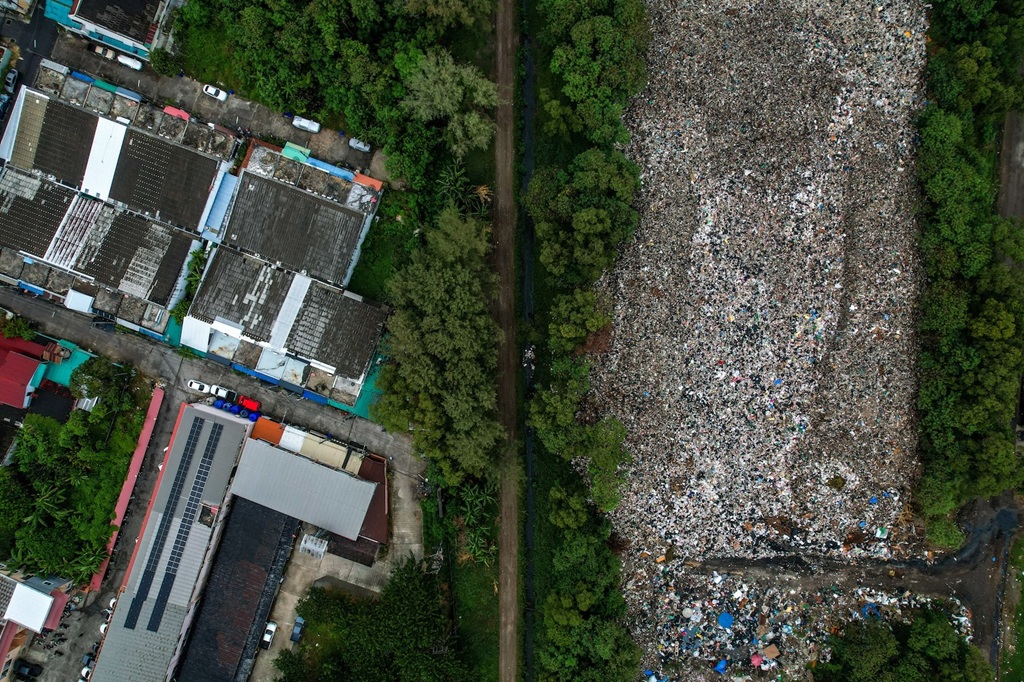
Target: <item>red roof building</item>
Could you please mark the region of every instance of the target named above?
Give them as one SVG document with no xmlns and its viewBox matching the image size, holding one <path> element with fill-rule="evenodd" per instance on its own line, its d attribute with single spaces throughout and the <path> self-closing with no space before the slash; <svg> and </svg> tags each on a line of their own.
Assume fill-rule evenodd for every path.
<svg viewBox="0 0 1024 682">
<path fill-rule="evenodd" d="M 0 403 L 20 409 L 27 408 L 31 401 L 31 395 L 36 387 L 33 383 L 33 379 L 42 363 L 38 360 L 29 357 L 12 350 L 0 349 Z"/>
</svg>

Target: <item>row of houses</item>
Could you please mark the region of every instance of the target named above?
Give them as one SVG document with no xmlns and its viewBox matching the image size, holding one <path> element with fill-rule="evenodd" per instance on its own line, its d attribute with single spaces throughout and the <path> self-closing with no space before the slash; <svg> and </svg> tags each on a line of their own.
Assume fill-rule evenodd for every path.
<svg viewBox="0 0 1024 682">
<path fill-rule="evenodd" d="M 388 309 L 346 290 L 381 196 L 382 184 L 373 178 L 311 158 L 308 150 L 288 144 L 285 148 L 228 137 L 229 131 L 197 122 L 181 110 L 150 106 L 135 95 L 47 62 L 40 68 L 39 88 L 20 88 L 0 149 L 0 280 L 88 315 L 99 316 L 156 339 L 184 346 L 203 356 L 323 404 L 354 405 L 371 368 Z M 188 264 L 201 251 L 207 258 L 201 281 L 180 327 L 169 312 L 187 295 Z M 236 148 L 248 144 L 242 163 L 235 168 Z"/>
</svg>

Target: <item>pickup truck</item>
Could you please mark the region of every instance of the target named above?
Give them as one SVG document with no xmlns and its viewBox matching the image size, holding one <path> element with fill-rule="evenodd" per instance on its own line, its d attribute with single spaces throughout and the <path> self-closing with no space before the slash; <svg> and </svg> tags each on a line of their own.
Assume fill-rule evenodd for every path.
<svg viewBox="0 0 1024 682">
<path fill-rule="evenodd" d="M 216 385 L 211 385 L 209 392 L 216 397 L 232 403 L 236 401 L 237 393 L 229 389 Z"/>
</svg>

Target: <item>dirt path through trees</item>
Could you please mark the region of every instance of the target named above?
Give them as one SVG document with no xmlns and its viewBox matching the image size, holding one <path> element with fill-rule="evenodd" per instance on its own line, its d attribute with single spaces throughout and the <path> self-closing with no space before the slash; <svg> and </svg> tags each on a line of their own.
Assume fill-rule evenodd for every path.
<svg viewBox="0 0 1024 682">
<path fill-rule="evenodd" d="M 518 682 L 519 641 L 518 636 L 519 605 L 518 586 L 519 556 L 519 482 L 516 441 L 517 422 L 516 405 L 516 380 L 518 365 L 515 312 L 516 286 L 514 262 L 516 214 L 514 200 L 514 91 L 516 40 L 514 0 L 500 0 L 498 5 L 496 63 L 499 102 L 496 113 L 496 162 L 494 215 L 495 257 L 500 283 L 496 314 L 504 338 L 499 350 L 498 409 L 510 443 L 501 456 L 500 473 L 500 532 L 499 536 L 500 682 Z"/>
</svg>

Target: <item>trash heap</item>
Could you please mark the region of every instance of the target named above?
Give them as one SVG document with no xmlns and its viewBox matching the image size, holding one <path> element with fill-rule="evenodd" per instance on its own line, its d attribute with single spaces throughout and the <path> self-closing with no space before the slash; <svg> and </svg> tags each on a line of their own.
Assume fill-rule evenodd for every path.
<svg viewBox="0 0 1024 682">
<path fill-rule="evenodd" d="M 626 153 L 642 167 L 641 227 L 601 285 L 614 302 L 614 339 L 608 353 L 597 359 L 588 410 L 622 419 L 633 459 L 613 523 L 631 541 L 630 560 L 654 549 L 686 561 L 717 557 L 765 558 L 796 552 L 843 558 L 903 556 L 919 552 L 909 528 L 909 490 L 915 471 L 916 309 L 922 276 L 915 240 L 914 119 L 924 105 L 922 85 L 926 23 L 924 5 L 908 0 L 764 0 L 760 2 L 647 0 L 652 30 L 648 85 L 625 116 L 633 136 Z"/>
<path fill-rule="evenodd" d="M 690 676 L 681 679 L 695 680 L 700 672 L 708 676 L 703 679 L 721 679 L 720 674 L 742 679 L 748 675 L 760 680 L 782 673 L 789 679 L 801 679 L 807 663 L 828 658 L 827 638 L 851 620 L 872 618 L 908 622 L 911 611 L 931 606 L 946 611 L 954 627 L 969 641 L 971 634 L 970 622 L 962 603 L 954 598 L 938 601 L 908 592 L 892 594 L 864 587 L 841 587 L 834 584 L 806 584 L 794 575 L 771 581 L 763 578 L 699 572 L 668 564 L 653 577 L 654 599 L 638 611 L 639 618 L 652 620 L 647 649 L 662 671 L 686 670 Z"/>
</svg>

